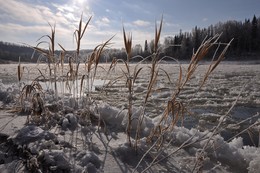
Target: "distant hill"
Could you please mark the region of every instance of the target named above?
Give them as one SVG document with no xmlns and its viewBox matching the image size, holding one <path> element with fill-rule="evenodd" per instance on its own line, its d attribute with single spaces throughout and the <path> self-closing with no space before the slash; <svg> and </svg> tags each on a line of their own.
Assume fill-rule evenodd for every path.
<svg viewBox="0 0 260 173">
<path fill-rule="evenodd" d="M 9 63 L 15 61 L 19 61 L 19 57 L 22 62 L 36 62 L 36 59 L 31 59 L 32 56 L 34 51 L 33 49 L 27 46 L 10 43 L 0 41 L 0 63 Z"/>
<path fill-rule="evenodd" d="M 35 63 L 37 62 L 40 55 L 37 51 L 34 51 L 34 49 L 28 46 L 20 45 L 12 43 L 0 41 L 0 64 L 18 62 L 20 57 L 20 62 Z M 93 50 L 81 50 L 80 53 L 81 58 L 82 57 L 83 61 L 87 54 Z M 60 54 L 60 51 L 58 51 L 54 52 L 58 55 Z M 67 53 L 72 55 L 72 51 L 68 51 Z M 67 61 L 66 58 L 65 61 Z"/>
</svg>

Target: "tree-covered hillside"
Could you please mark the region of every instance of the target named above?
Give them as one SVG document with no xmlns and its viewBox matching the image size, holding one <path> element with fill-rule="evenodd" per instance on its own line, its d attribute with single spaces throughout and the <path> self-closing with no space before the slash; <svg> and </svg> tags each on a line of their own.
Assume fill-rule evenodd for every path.
<svg viewBox="0 0 260 173">
<path fill-rule="evenodd" d="M 19 57 L 22 62 L 36 62 L 36 60 L 31 58 L 33 54 L 34 50 L 33 49 L 29 47 L 16 44 L 8 43 L 4 42 L 0 42 L 0 63 L 6 63 L 14 61 L 19 61 Z"/>
</svg>

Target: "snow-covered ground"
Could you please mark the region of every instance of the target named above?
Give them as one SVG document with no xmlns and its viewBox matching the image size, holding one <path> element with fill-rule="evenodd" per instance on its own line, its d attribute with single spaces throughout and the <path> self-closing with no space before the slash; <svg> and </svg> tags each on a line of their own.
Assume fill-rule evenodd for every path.
<svg viewBox="0 0 260 173">
<path fill-rule="evenodd" d="M 194 172 L 202 170 L 204 172 L 258 172 L 260 165 L 260 151 L 258 147 L 260 100 L 260 64 L 222 62 L 209 78 L 205 86 L 198 90 L 201 81 L 207 68 L 206 64 L 199 66 L 197 73 L 184 88 L 178 98 L 187 108 L 184 118 L 172 131 L 166 133 L 163 145 L 158 148 L 147 141 L 147 136 L 158 122 L 167 103 L 175 89 L 179 74 L 179 66 L 175 64 L 161 64 L 162 73 L 159 73 L 159 79 L 156 84 L 154 90 L 146 105 L 144 121 L 142 125 L 142 132 L 137 151 L 129 145 L 125 132 L 127 124 L 127 105 L 129 96 L 123 79 L 119 78 L 122 74 L 123 65 L 118 65 L 109 75 L 102 69 L 110 67 L 104 63 L 103 68 L 98 69 L 97 76 L 98 82 L 94 83 L 94 89 L 90 92 L 91 101 L 82 102 L 72 97 L 68 94 L 61 96 L 60 92 L 66 92 L 59 86 L 60 100 L 53 99 L 52 91 L 45 92 L 44 105 L 49 109 L 47 121 L 38 126 L 31 124 L 25 125 L 28 112 L 20 113 L 14 110 L 18 103 L 19 94 L 21 90 L 17 81 L 17 64 L 0 65 L 0 172 L 8 171 L 21 172 L 28 170 L 38 172 L 96 172 L 169 172 Z M 142 111 L 143 102 L 147 89 L 150 70 L 143 65 L 143 69 L 135 83 L 133 97 L 133 122 L 132 131 L 136 128 L 136 120 Z M 28 84 L 39 75 L 38 70 L 44 71 L 46 65 L 25 64 L 24 72 L 21 84 Z M 44 89 L 49 90 L 53 89 L 52 83 L 43 83 Z M 103 90 L 103 84 L 109 85 L 109 81 L 114 82 Z M 80 66 L 80 70 L 84 75 L 84 66 Z M 234 102 L 236 103 L 233 109 L 227 114 Z M 170 81 L 164 72 L 165 70 L 170 77 Z M 183 64 L 184 71 L 188 64 Z M 79 103 L 76 111 L 75 102 Z M 134 138 L 130 139 L 134 142 Z"/>
</svg>

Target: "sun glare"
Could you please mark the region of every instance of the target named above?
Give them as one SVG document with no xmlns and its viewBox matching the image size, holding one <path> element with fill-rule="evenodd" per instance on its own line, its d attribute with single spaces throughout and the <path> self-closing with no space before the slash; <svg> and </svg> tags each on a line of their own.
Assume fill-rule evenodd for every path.
<svg viewBox="0 0 260 173">
<path fill-rule="evenodd" d="M 75 0 L 76 2 L 81 4 L 85 2 L 87 0 Z"/>
</svg>

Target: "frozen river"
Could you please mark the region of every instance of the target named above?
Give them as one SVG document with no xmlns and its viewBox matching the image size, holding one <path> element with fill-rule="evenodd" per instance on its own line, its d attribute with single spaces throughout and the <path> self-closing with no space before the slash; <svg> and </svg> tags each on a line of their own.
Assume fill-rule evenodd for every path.
<svg viewBox="0 0 260 173">
<path fill-rule="evenodd" d="M 231 113 L 231 119 L 241 120 L 253 115 L 260 109 L 260 64 L 255 64 L 251 62 L 222 62 L 211 75 L 204 87 L 199 90 L 198 89 L 205 72 L 208 66 L 206 64 L 198 66 L 198 70 L 177 98 L 182 101 L 190 111 L 189 115 L 185 117 L 187 120 L 187 126 L 193 126 L 194 124 L 190 124 L 189 119 L 194 121 L 193 116 L 197 117 L 196 120 L 201 119 L 210 119 L 209 117 L 213 116 L 213 118 L 226 113 L 238 96 L 240 94 L 239 98 L 234 109 Z M 124 107 L 127 102 L 128 93 L 125 85 L 126 81 L 124 77 L 120 78 L 124 69 L 124 65 L 119 65 L 108 75 L 106 71 L 109 67 L 109 64 L 102 64 L 102 68 L 98 68 L 97 75 L 94 82 L 92 96 L 97 100 L 102 100 L 118 108 Z M 167 72 L 170 78 L 170 81 L 164 73 L 160 73 L 158 79 L 151 97 L 148 101 L 147 108 L 150 117 L 154 117 L 162 113 L 168 101 L 175 90 L 179 74 L 179 66 L 176 64 L 161 64 L 161 68 Z M 147 89 L 150 72 L 148 68 L 143 68 L 135 83 L 133 96 L 134 96 L 133 104 L 137 107 L 142 105 Z M 0 67 L 0 78 L 3 84 L 8 85 L 18 85 L 17 74 L 17 64 L 2 64 Z M 22 82 L 29 83 L 39 75 L 38 69 L 47 76 L 48 72 L 47 65 L 42 64 L 38 65 L 32 64 L 22 64 L 24 71 L 22 79 Z M 81 76 L 85 74 L 85 66 L 80 64 L 80 74 L 78 83 L 80 83 Z M 111 81 L 113 81 L 113 85 L 107 86 L 102 92 L 97 90 Z M 48 84 L 41 83 L 44 88 L 53 88 Z M 59 81 L 58 88 L 62 88 L 66 85 Z M 182 64 L 183 72 L 187 68 L 187 64 Z M 136 66 L 135 64 L 131 64 L 132 68 Z M 146 65 L 142 64 L 141 67 Z"/>
<path fill-rule="evenodd" d="M 259 119 L 260 107 L 260 64 L 255 64 L 251 62 L 222 62 L 211 75 L 204 86 L 199 90 L 200 85 L 208 66 L 207 62 L 200 65 L 194 75 L 181 91 L 176 99 L 186 107 L 183 121 L 179 122 L 171 135 L 175 140 L 167 152 L 175 150 L 190 137 L 194 140 L 202 138 L 206 134 L 210 135 L 212 131 L 234 104 L 233 108 L 221 124 L 219 133 L 221 137 L 215 134 L 213 139 L 216 145 L 220 146 L 216 153 L 207 149 L 208 155 L 204 168 L 205 172 L 235 172 L 241 168 L 236 168 L 235 164 L 243 161 L 241 172 L 245 170 L 257 171 L 259 164 L 259 148 L 254 147 L 250 148 L 243 148 L 243 145 L 258 146 L 258 125 L 248 129 L 247 128 Z M 126 127 L 122 124 L 125 119 L 125 111 L 129 102 L 129 94 L 126 82 L 125 68 L 124 64 L 119 64 L 108 73 L 109 64 L 101 64 L 97 71 L 94 81 L 90 80 L 86 80 L 86 75 L 93 76 L 93 73 L 86 74 L 86 69 L 84 65 L 79 65 L 79 74 L 78 79 L 71 87 L 75 89 L 73 93 L 67 88 L 66 77 L 69 68 L 67 64 L 63 69 L 57 68 L 57 78 L 58 96 L 62 99 L 62 94 L 70 96 L 74 94 L 76 99 L 84 94 L 91 97 L 95 102 L 100 115 L 105 121 L 111 123 L 111 131 L 114 130 L 114 126 L 119 126 Z M 23 74 L 21 81 L 18 83 L 17 70 L 17 64 L 0 64 L 0 108 L 4 110 L 10 101 L 7 93 L 18 94 L 21 90 L 21 86 L 29 84 L 38 77 L 40 84 L 46 93 L 52 93 L 54 89 L 54 82 L 47 80 L 49 72 L 46 64 L 22 64 Z M 164 63 L 159 66 L 161 70 L 155 83 L 151 93 L 145 106 L 145 115 L 147 119 L 146 129 L 149 129 L 148 124 L 156 122 L 157 117 L 161 115 L 165 109 L 175 90 L 179 75 L 179 64 Z M 148 64 L 141 64 L 137 66 L 142 69 L 134 83 L 132 95 L 133 114 L 139 111 L 144 104 L 146 94 L 150 75 Z M 175 165 L 171 168 L 177 171 L 190 172 L 191 168 L 184 163 L 193 162 L 197 158 L 193 155 L 198 152 L 204 145 L 203 140 L 183 149 L 177 154 L 170 158 L 170 163 Z M 124 131 L 119 130 L 110 134 L 117 137 L 110 144 L 114 151 L 120 152 L 118 158 L 124 157 L 128 158 L 127 153 L 128 149 L 121 138 Z M 130 72 L 133 73 L 136 64 L 130 64 Z M 184 63 L 182 69 L 184 75 L 188 65 Z M 132 159 L 129 164 L 133 164 L 136 157 L 131 155 Z M 236 138 L 230 142 L 230 139 L 237 135 L 243 138 Z M 115 164 L 108 161 L 108 169 Z M 93 83 L 92 89 L 89 90 L 89 83 Z M 82 80 L 86 81 L 82 84 L 82 92 L 80 92 Z M 103 144 L 96 142 L 97 147 Z M 106 154 L 102 153 L 101 156 L 106 158 Z M 128 76 L 129 80 L 134 76 Z M 156 167 L 157 171 L 162 168 Z M 113 154 L 108 157 L 115 156 Z M 45 76 L 44 78 L 38 76 Z"/>
</svg>

